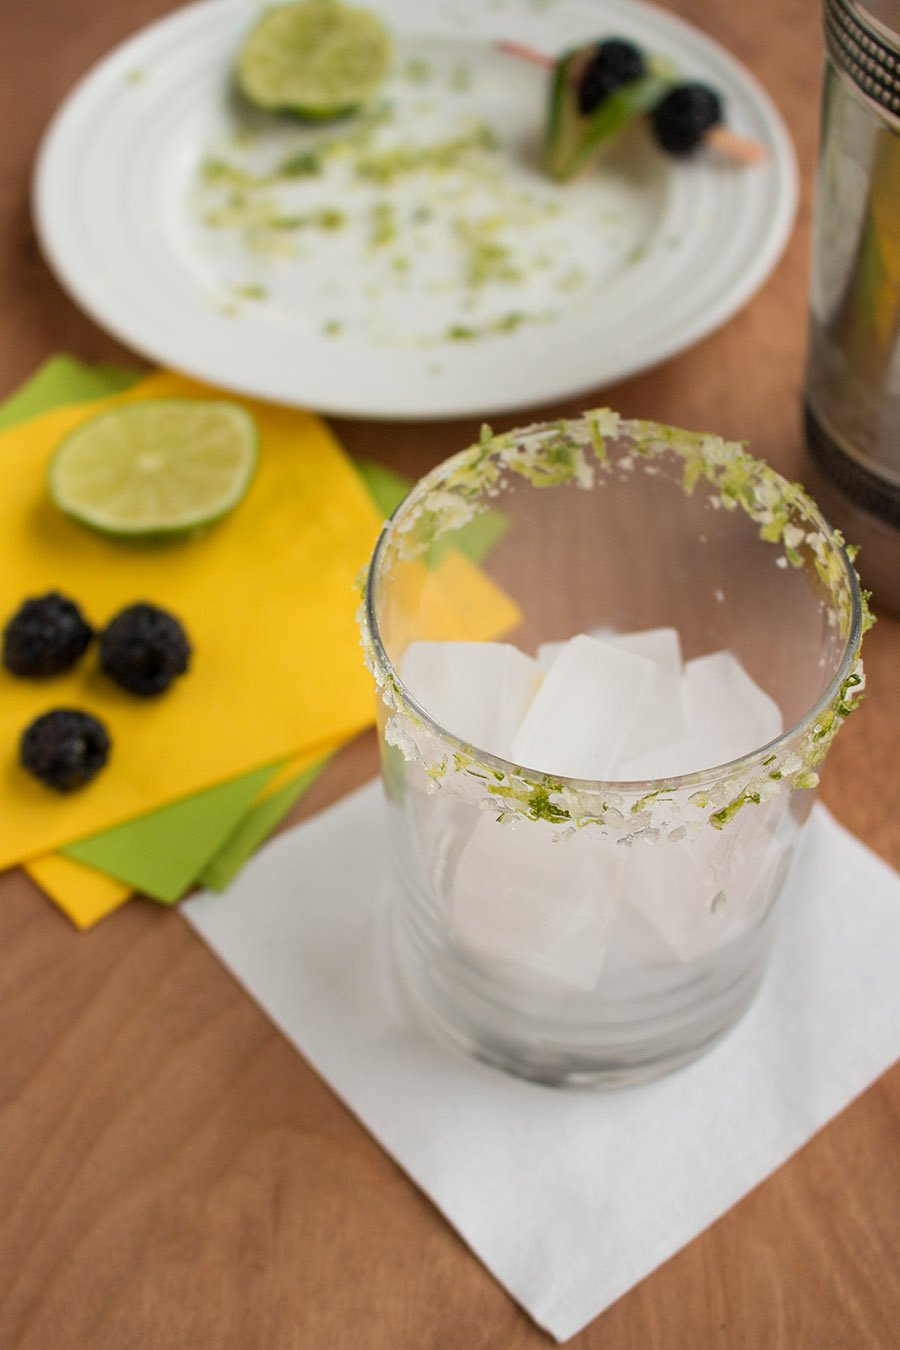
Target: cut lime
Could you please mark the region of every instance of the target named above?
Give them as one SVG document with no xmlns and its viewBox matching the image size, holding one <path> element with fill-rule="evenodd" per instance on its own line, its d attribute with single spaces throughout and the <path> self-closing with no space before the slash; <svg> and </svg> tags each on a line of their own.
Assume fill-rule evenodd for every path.
<svg viewBox="0 0 900 1350">
<path fill-rule="evenodd" d="M 86 525 L 107 533 L 135 538 L 185 533 L 217 520 L 236 506 L 249 486 L 257 459 L 257 431 L 252 417 L 240 406 L 224 401 L 166 399 L 134 403 L 99 414 L 74 430 L 58 447 L 49 465 L 49 487 L 52 500 L 62 511 Z"/>
<path fill-rule="evenodd" d="M 379 21 L 367 11 L 343 5 L 336 0 L 303 0 L 269 10 L 259 21 L 245 41 L 237 61 L 237 81 L 242 94 L 255 105 L 269 111 L 288 111 L 314 119 L 325 119 L 346 113 L 360 106 L 373 91 L 383 74 L 390 54 L 390 39 Z"/>
</svg>

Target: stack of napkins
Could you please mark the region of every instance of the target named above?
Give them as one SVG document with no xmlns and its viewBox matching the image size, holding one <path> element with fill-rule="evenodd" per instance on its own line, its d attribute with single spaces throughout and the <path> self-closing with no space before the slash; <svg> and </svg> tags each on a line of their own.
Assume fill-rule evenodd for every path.
<svg viewBox="0 0 900 1350">
<path fill-rule="evenodd" d="M 26 597 L 57 588 L 76 599 L 95 627 L 137 599 L 161 604 L 182 619 L 195 649 L 190 673 L 158 700 L 134 700 L 99 677 L 91 651 L 74 671 L 48 681 L 19 680 L 2 670 L 0 694 L 0 868 L 21 863 L 78 924 L 87 926 L 137 890 L 171 904 L 197 881 L 221 887 L 287 811 L 334 750 L 371 722 L 374 710 L 371 682 L 362 664 L 355 618 L 355 580 L 368 557 L 384 513 L 372 498 L 402 495 L 403 482 L 373 467 L 364 478 L 320 420 L 309 414 L 245 400 L 260 434 L 260 462 L 248 495 L 233 513 L 202 536 L 162 546 L 134 547 L 93 533 L 63 516 L 48 499 L 45 468 L 57 444 L 75 425 L 114 403 L 153 398 L 222 396 L 201 385 L 164 372 L 141 379 L 121 370 L 89 368 L 59 357 L 6 404 L 0 424 L 0 624 Z M 60 706 L 80 707 L 101 717 L 112 733 L 113 755 L 103 774 L 79 792 L 60 797 L 31 778 L 16 762 L 20 731 L 39 713 Z M 464 602 L 473 637 L 495 636 L 517 620 L 513 605 L 457 552 L 445 559 L 448 593 Z"/>
</svg>

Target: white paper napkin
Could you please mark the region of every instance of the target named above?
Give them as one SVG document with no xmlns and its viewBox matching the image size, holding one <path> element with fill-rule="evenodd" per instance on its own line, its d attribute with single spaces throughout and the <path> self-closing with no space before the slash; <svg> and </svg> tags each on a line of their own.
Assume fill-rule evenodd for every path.
<svg viewBox="0 0 900 1350">
<path fill-rule="evenodd" d="M 183 906 L 183 913 L 249 992 L 444 1214 L 511 1295 L 558 1340 L 566 1340 L 728 1209 L 794 1152 L 900 1056 L 900 877 L 817 806 L 787 885 L 776 949 L 761 994 L 741 1025 L 700 1061 L 655 1084 L 609 1093 L 567 1093 L 520 1082 L 435 1044 L 408 1019 L 387 978 L 383 908 L 390 881 L 380 784 L 375 783 L 265 847 L 224 896 L 205 892 Z"/>
</svg>

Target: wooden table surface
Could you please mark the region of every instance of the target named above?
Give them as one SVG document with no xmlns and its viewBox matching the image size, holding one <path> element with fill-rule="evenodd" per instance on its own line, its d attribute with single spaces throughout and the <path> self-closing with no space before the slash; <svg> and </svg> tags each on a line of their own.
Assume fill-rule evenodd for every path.
<svg viewBox="0 0 900 1350">
<path fill-rule="evenodd" d="M 551 1344 L 475 1259 L 445 1221 L 244 994 L 176 912 L 138 900 L 81 935 L 19 871 L 0 876 L 0 1346 L 44 1350 L 206 1349 L 265 1350 L 519 1350 Z M 581 1350 L 721 1347 L 887 1347 L 900 1345 L 900 1069 L 895 1067 L 769 1180 L 570 1342 Z M 673 0 L 668 6 L 730 47 L 772 93 L 794 135 L 803 186 L 799 219 L 785 257 L 759 294 L 724 329 L 659 368 L 602 393 L 619 410 L 743 438 L 784 473 L 802 475 L 800 406 L 821 45 L 816 0 Z M 174 7 L 169 0 L 2 0 L 0 116 L 0 394 L 13 390 L 49 354 L 65 349 L 87 359 L 131 357 L 66 298 L 40 257 L 29 216 L 29 173 L 39 138 L 58 101 L 87 67 L 129 33 Z M 896 718 L 900 624 L 884 616 L 866 643 L 870 695 L 834 746 L 821 794 L 839 818 L 892 864 L 900 867 Z M 435 425 L 335 423 L 346 446 L 415 475 L 470 439 L 476 426 L 471 420 Z M 371 734 L 343 753 L 295 815 L 299 819 L 318 810 L 376 771 Z M 554 416 L 597 403 L 599 390 L 542 411 Z"/>
</svg>

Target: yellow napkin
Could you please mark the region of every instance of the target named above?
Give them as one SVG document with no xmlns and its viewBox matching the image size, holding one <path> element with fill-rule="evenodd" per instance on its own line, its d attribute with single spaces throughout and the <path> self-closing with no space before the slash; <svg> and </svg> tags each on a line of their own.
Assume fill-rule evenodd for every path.
<svg viewBox="0 0 900 1350">
<path fill-rule="evenodd" d="M 122 905 L 132 894 L 131 887 L 93 868 L 61 854 L 52 853 L 26 863 L 26 870 L 32 878 L 79 928 L 88 928 Z"/>
<path fill-rule="evenodd" d="M 491 641 L 515 628 L 521 620 L 521 612 L 515 602 L 455 549 L 446 553 L 433 571 L 420 560 L 404 560 L 395 563 L 392 569 L 390 591 L 384 602 L 380 622 L 389 658 L 398 667 L 410 641 Z"/>
<path fill-rule="evenodd" d="M 0 671 L 0 868 L 28 858 L 307 747 L 351 735 L 372 721 L 372 684 L 360 660 L 353 582 L 369 555 L 380 520 L 352 466 L 324 425 L 312 415 L 245 400 L 260 430 L 260 463 L 249 493 L 233 514 L 202 536 L 164 546 L 140 547 L 106 539 L 64 518 L 48 499 L 45 480 L 47 462 L 63 435 L 101 407 L 153 397 L 220 397 L 221 393 L 174 375 L 160 374 L 117 398 L 56 410 L 0 434 L 0 615 L 12 614 L 24 597 L 57 587 L 78 600 L 91 620 L 100 626 L 124 605 L 141 599 L 159 603 L 181 617 L 195 647 L 191 671 L 157 700 L 130 697 L 99 675 L 92 651 L 73 672 L 48 682 L 20 680 Z M 17 764 L 15 748 L 21 731 L 33 717 L 53 706 L 78 706 L 103 717 L 114 741 L 110 764 L 86 789 L 61 797 L 37 782 Z"/>
</svg>

